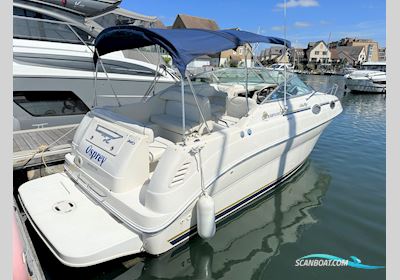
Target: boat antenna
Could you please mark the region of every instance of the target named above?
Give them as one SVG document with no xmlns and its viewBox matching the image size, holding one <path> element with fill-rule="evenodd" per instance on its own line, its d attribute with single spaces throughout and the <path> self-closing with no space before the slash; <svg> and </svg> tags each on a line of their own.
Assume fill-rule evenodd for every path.
<svg viewBox="0 0 400 280">
<path fill-rule="evenodd" d="M 287 66 L 288 65 L 284 64 L 284 109 L 287 110 L 287 71 L 286 71 Z M 284 59 L 286 56 L 287 49 L 286 40 L 286 9 L 287 5 L 286 0 L 284 0 Z"/>
</svg>

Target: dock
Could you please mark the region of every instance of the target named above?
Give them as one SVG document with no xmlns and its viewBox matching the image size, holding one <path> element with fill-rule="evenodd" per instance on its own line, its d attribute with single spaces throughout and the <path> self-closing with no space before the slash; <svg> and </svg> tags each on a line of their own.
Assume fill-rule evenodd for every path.
<svg viewBox="0 0 400 280">
<path fill-rule="evenodd" d="M 16 131 L 13 134 L 13 169 L 16 170 L 38 167 L 49 164 L 63 161 L 66 154 L 70 152 L 73 138 L 78 124 L 71 125 L 67 125 L 45 128 L 39 128 L 26 130 Z"/>
<path fill-rule="evenodd" d="M 25 262 L 27 266 L 29 276 L 31 280 L 46 280 L 40 263 L 33 244 L 27 229 L 25 225 L 25 221 L 27 220 L 25 213 L 20 212 L 14 197 L 13 205 L 15 217 L 16 226 L 20 237 L 23 244 L 24 256 Z"/>
</svg>

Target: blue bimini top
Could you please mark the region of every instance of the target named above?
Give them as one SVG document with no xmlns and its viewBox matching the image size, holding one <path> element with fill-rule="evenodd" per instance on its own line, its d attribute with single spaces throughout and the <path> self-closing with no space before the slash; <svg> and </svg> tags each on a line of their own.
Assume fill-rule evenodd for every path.
<svg viewBox="0 0 400 280">
<path fill-rule="evenodd" d="M 252 43 L 259 42 L 285 45 L 290 48 L 290 42 L 286 40 L 274 37 L 269 37 L 256 34 L 250 32 L 234 30 L 221 30 L 215 31 L 200 29 L 166 29 L 146 28 L 128 25 L 123 25 L 119 26 L 115 26 L 104 29 L 97 37 L 95 41 L 95 51 L 93 59 L 96 64 L 99 56 L 116 51 L 137 48 L 154 45 L 158 45 L 165 49 L 171 56 L 174 64 L 183 76 L 187 65 L 197 57 L 204 55 L 212 55 L 228 49 L 234 49 L 247 43 Z"/>
</svg>

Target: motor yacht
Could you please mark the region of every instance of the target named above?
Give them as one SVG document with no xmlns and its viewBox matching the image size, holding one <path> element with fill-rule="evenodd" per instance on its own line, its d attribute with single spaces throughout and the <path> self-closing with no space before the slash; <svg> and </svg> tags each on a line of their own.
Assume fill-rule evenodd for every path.
<svg viewBox="0 0 400 280">
<path fill-rule="evenodd" d="M 99 20 L 102 13 L 106 13 L 108 18 L 121 0 L 99 1 L 89 0 L 72 2 L 66 1 L 64 6 L 58 1 L 32 1 L 14 0 L 13 5 L 13 101 L 14 130 L 26 129 L 79 123 L 87 112 L 95 105 L 118 105 L 118 102 L 125 104 L 139 101 L 147 90 L 156 92 L 174 84 L 178 79 L 163 65 L 153 64 L 147 61 L 129 58 L 121 51 L 104 56 L 102 64 L 98 68 L 97 82 L 94 88 L 95 69 L 92 60 L 94 48 L 93 43 L 100 25 L 95 29 L 87 23 L 87 17 L 92 15 L 91 22 Z M 152 88 L 154 77 L 158 77 L 157 86 Z"/>
<path fill-rule="evenodd" d="M 351 91 L 359 92 L 380 93 L 386 93 L 386 62 L 366 62 L 362 64 L 361 70 L 357 70 L 345 75 L 345 87 Z"/>
<path fill-rule="evenodd" d="M 238 92 L 228 86 L 216 88 L 211 84 L 184 78 L 187 64 L 200 55 L 220 52 L 246 44 L 260 42 L 291 46 L 289 42 L 279 38 L 263 36 L 244 31 L 230 30 L 213 31 L 194 29 L 149 29 L 133 26 L 118 26 L 105 29 L 96 37 L 94 62 L 98 64 L 98 57 L 114 51 L 157 44 L 169 52 L 181 78 L 181 83 L 149 96 L 141 102 L 110 107 L 97 107 L 86 114 L 75 133 L 71 152 L 65 156 L 65 172 L 29 181 L 18 189 L 20 202 L 32 226 L 53 254 L 65 265 L 76 267 L 89 266 L 123 256 L 144 252 L 154 255 L 159 255 L 187 241 L 197 232 L 204 240 L 213 238 L 217 223 L 274 188 L 299 170 L 313 149 L 320 135 L 333 119 L 343 111 L 337 96 L 314 91 L 296 76 L 286 80 L 262 99 L 251 96 L 261 91 L 249 92 L 249 82 L 245 83 L 245 92 Z"/>
</svg>

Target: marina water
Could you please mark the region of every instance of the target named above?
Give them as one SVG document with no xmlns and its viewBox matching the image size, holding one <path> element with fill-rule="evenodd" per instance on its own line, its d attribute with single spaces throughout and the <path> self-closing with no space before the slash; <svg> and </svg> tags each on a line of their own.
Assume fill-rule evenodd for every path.
<svg viewBox="0 0 400 280">
<path fill-rule="evenodd" d="M 334 120 L 322 135 L 308 160 L 298 173 L 272 193 L 259 199 L 244 209 L 220 223 L 213 239 L 205 241 L 196 235 L 186 244 L 158 257 L 146 255 L 130 256 L 87 268 L 71 268 L 64 266 L 53 256 L 31 228 L 29 230 L 47 279 L 241 279 L 364 279 L 385 279 L 385 269 L 366 270 L 349 267 L 295 267 L 297 259 L 310 254 L 329 254 L 349 260 L 351 256 L 356 256 L 364 264 L 385 266 L 385 179 L 386 127 L 385 123 L 386 105 L 385 95 L 344 93 L 344 78 L 339 76 L 300 76 L 316 89 L 327 90 L 336 82 L 339 86 L 338 92 L 344 109 L 342 114 Z"/>
</svg>

